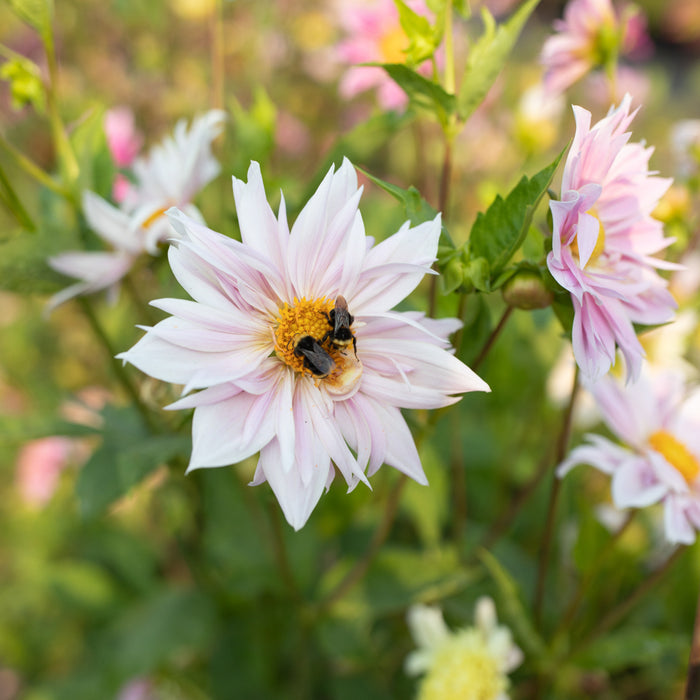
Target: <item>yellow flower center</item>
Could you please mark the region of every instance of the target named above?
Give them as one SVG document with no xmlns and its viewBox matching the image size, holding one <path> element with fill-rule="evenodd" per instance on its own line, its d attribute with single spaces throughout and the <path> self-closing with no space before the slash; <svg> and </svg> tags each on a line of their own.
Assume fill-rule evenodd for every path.
<svg viewBox="0 0 700 700">
<path fill-rule="evenodd" d="M 408 47 L 408 39 L 400 26 L 396 26 L 383 35 L 379 42 L 379 47 L 384 63 L 403 63 L 405 60 L 405 51 Z"/>
<path fill-rule="evenodd" d="M 685 479 L 689 484 L 695 480 L 700 472 L 700 464 L 686 446 L 669 433 L 663 430 L 660 430 L 651 435 L 648 440 L 650 447 L 663 456 Z"/>
<path fill-rule="evenodd" d="M 319 381 L 323 381 L 328 392 L 337 396 L 346 396 L 356 390 L 362 373 L 362 365 L 355 355 L 353 346 L 335 346 L 330 336 L 331 327 L 328 315 L 336 303 L 323 297 L 315 300 L 302 299 L 295 298 L 293 305 L 286 304 L 279 309 L 274 334 L 276 355 L 296 372 L 306 374 Z M 320 349 L 329 355 L 334 364 L 327 376 L 321 376 L 309 368 L 309 356 L 303 352 L 295 351 L 301 339 L 309 336 L 315 341 Z M 311 364 L 315 364 L 312 357 Z"/>
<path fill-rule="evenodd" d="M 476 630 L 469 630 L 455 636 L 435 654 L 430 670 L 421 683 L 417 700 L 495 700 L 507 689 L 507 680 L 499 670 L 497 661 L 485 646 Z"/>
<path fill-rule="evenodd" d="M 141 225 L 142 228 L 147 229 L 156 222 L 159 218 L 163 216 L 170 207 L 169 203 L 168 205 L 157 210 L 152 213 Z"/>
<path fill-rule="evenodd" d="M 595 245 L 587 264 L 596 260 L 602 253 L 605 247 L 606 236 L 604 227 L 596 211 L 591 209 L 587 213 L 595 217 L 599 223 L 599 230 Z M 577 238 L 576 236 L 570 244 L 571 253 L 580 259 L 579 247 L 578 249 Z"/>
</svg>

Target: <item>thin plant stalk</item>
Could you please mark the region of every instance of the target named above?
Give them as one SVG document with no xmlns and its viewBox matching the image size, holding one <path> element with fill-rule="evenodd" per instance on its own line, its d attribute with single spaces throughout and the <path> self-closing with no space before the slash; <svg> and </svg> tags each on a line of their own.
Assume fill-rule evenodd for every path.
<svg viewBox="0 0 700 700">
<path fill-rule="evenodd" d="M 330 607 L 339 600 L 361 580 L 369 568 L 389 534 L 394 521 L 401 495 L 408 478 L 405 474 L 400 474 L 390 493 L 383 507 L 383 516 L 363 556 L 357 560 L 352 568 L 336 587 L 319 603 L 319 609 L 324 610 Z"/>
<path fill-rule="evenodd" d="M 552 474 L 552 482 L 547 511 L 545 526 L 538 564 L 538 571 L 533 608 L 533 617 L 536 625 L 540 627 L 546 579 L 550 556 L 551 545 L 554 532 L 556 509 L 561 483 L 556 474 Z M 555 454 L 555 467 L 564 459 L 569 443 L 573 411 L 579 387 L 579 371 L 577 365 L 569 401 L 565 411 L 562 426 L 557 443 Z"/>
<path fill-rule="evenodd" d="M 13 214 L 17 221 L 24 229 L 32 232 L 36 230 L 36 225 L 26 210 L 7 177 L 1 165 L 0 166 L 0 195 L 8 210 Z"/>
<path fill-rule="evenodd" d="M 474 370 L 484 361 L 508 320 L 514 309 L 512 306 L 507 306 L 502 316 L 497 325 L 488 338 L 478 356 L 470 363 L 470 367 Z"/>
<path fill-rule="evenodd" d="M 700 592 L 698 599 L 690 653 L 685 692 L 685 700 L 700 700 Z"/>
</svg>

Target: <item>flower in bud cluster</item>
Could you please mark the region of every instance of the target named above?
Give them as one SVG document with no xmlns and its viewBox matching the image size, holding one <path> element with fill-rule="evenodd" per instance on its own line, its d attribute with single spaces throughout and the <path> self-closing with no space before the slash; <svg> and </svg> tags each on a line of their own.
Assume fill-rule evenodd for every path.
<svg viewBox="0 0 700 700">
<path fill-rule="evenodd" d="M 452 632 L 446 627 L 440 608 L 422 605 L 413 605 L 408 612 L 408 624 L 418 649 L 410 653 L 405 662 L 406 672 L 410 675 L 425 674 L 420 683 L 417 700 L 507 700 L 508 679 L 506 675 L 522 662 L 523 654 L 513 642 L 510 630 L 506 626 L 498 625 L 493 601 L 486 596 L 477 601 L 475 612 L 475 626 Z"/>
<path fill-rule="evenodd" d="M 551 305 L 554 296 L 551 290 L 547 288 L 539 271 L 532 269 L 521 269 L 507 281 L 502 290 L 503 299 L 508 305 L 520 309 L 529 310 L 545 308 Z"/>
</svg>

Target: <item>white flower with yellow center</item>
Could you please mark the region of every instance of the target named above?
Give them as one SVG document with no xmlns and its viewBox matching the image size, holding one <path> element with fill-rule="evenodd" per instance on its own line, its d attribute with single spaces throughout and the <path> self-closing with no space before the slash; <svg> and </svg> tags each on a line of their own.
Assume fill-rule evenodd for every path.
<svg viewBox="0 0 700 700">
<path fill-rule="evenodd" d="M 426 674 L 421 681 L 417 698 L 421 700 L 507 700 L 508 679 L 507 674 L 522 662 L 522 652 L 513 642 L 511 633 L 507 627 L 498 625 L 493 601 L 487 597 L 481 597 L 477 602 L 475 613 L 476 625 L 453 632 L 447 628 L 439 608 L 422 605 L 411 606 L 408 613 L 408 624 L 418 648 L 407 657 L 405 667 L 409 675 Z"/>
<path fill-rule="evenodd" d="M 700 388 L 689 389 L 685 370 L 665 369 L 653 372 L 647 364 L 638 382 L 625 387 L 620 381 L 609 376 L 595 383 L 591 389 L 605 423 L 620 441 L 622 446 L 596 434 L 586 435 L 588 443 L 575 448 L 557 470 L 560 477 L 579 464 L 588 464 L 612 476 L 612 498 L 617 508 L 642 507 L 663 502 L 666 539 L 673 543 L 692 544 L 700 527 Z"/>
<path fill-rule="evenodd" d="M 175 209 L 168 214 L 178 236 L 168 254 L 174 275 L 194 300 L 164 299 L 152 304 L 173 315 L 148 330 L 146 335 L 121 357 L 155 378 L 203 390 L 180 400 L 169 408 L 194 408 L 193 447 L 189 469 L 230 465 L 261 452 L 253 484 L 268 480 L 291 526 L 301 528 L 338 469 L 351 489 L 387 463 L 422 483 L 427 483 L 417 451 L 400 408 L 438 408 L 459 401 L 458 394 L 475 390 L 488 391 L 488 386 L 452 354 L 446 337 L 460 326 L 456 319 L 431 320 L 416 312 L 394 312 L 390 310 L 416 287 L 435 259 L 440 231 L 440 217 L 412 228 L 408 224 L 377 246 L 366 236 L 358 205 L 361 193 L 353 166 L 346 160 L 335 174 L 332 168 L 289 230 L 283 198 L 276 218 L 267 202 L 258 163 L 250 164 L 247 183 L 233 178 L 242 243 L 214 232 Z"/>
<path fill-rule="evenodd" d="M 156 255 L 158 245 L 173 233 L 164 212 L 172 206 L 178 206 L 191 216 L 201 220 L 201 215 L 192 201 L 195 195 L 219 173 L 220 167 L 210 150 L 212 142 L 220 132 L 225 116 L 222 111 L 213 110 L 193 120 L 189 128 L 184 120 L 179 121 L 172 136 L 152 148 L 147 156 L 138 158 L 132 163 L 136 182 L 128 185 L 124 200 L 119 208 L 114 206 L 93 192 L 85 191 L 82 197 L 83 213 L 88 225 L 112 250 L 106 251 L 73 251 L 60 254 L 49 259 L 49 266 L 61 273 L 81 280 L 51 297 L 48 306 L 49 310 L 76 296 L 106 289 L 116 292 L 118 283 L 131 269 L 138 257 L 145 253 Z"/>
</svg>

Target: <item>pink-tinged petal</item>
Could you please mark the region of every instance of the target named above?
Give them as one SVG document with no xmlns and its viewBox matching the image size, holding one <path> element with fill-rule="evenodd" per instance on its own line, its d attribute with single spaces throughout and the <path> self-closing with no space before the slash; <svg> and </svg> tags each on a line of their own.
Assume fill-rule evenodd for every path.
<svg viewBox="0 0 700 700">
<path fill-rule="evenodd" d="M 129 350 L 119 354 L 118 358 L 131 363 L 142 371 L 158 379 L 172 383 L 185 385 L 184 394 L 192 390 L 235 380 L 255 371 L 259 367 L 269 354 L 266 350 L 250 345 L 226 352 L 211 352 L 205 353 L 172 344 L 149 332 Z"/>
<path fill-rule="evenodd" d="M 668 492 L 667 486 L 659 481 L 654 470 L 648 461 L 641 457 L 634 456 L 618 468 L 612 478 L 612 495 L 614 504 L 619 508 L 634 507 L 644 507 L 659 502 Z"/>
<path fill-rule="evenodd" d="M 120 168 L 128 167 L 137 155 L 143 143 L 143 137 L 135 128 L 133 112 L 127 107 L 117 107 L 106 111 L 104 119 L 104 129 L 108 147 L 116 165 Z"/>
<path fill-rule="evenodd" d="M 296 439 L 295 420 L 293 400 L 295 387 L 294 373 L 289 368 L 279 373 L 279 381 L 275 388 L 276 395 L 275 400 L 276 413 L 274 417 L 276 439 L 280 452 L 281 468 L 285 473 L 290 471 L 294 465 L 296 457 Z"/>
<path fill-rule="evenodd" d="M 72 285 L 51 297 L 47 304 L 46 311 L 48 313 L 64 302 L 78 295 L 93 293 L 113 286 L 127 274 L 133 266 L 134 258 L 131 254 L 116 252 L 73 252 L 60 254 L 49 259 L 48 263 L 53 269 L 66 275 L 83 280 L 77 284 Z"/>
<path fill-rule="evenodd" d="M 271 258 L 278 270 L 284 269 L 288 245 L 289 231 L 281 227 L 267 201 L 259 163 L 252 161 L 247 173 L 248 183 L 233 177 L 233 190 L 241 234 L 242 242 L 262 254 Z"/>
<path fill-rule="evenodd" d="M 358 316 L 383 312 L 392 308 L 414 290 L 425 274 L 430 272 L 430 265 L 436 260 L 437 248 L 441 228 L 440 214 L 433 220 L 411 228 L 406 222 L 397 233 L 372 248 L 366 255 L 356 290 L 348 290 L 347 299 Z"/>
<path fill-rule="evenodd" d="M 295 402 L 299 402 L 299 406 L 302 413 L 311 424 L 315 437 L 323 446 L 325 450 L 350 486 L 354 487 L 359 479 L 369 487 L 369 483 L 365 475 L 359 468 L 356 460 L 349 449 L 335 420 L 332 419 L 332 406 L 327 403 L 311 379 L 297 382 Z"/>
<path fill-rule="evenodd" d="M 278 441 L 274 439 L 261 450 L 258 469 L 270 485 L 278 501 L 288 523 L 297 531 L 303 527 L 327 487 L 334 474 L 329 459 L 322 463 L 315 464 L 309 482 L 303 483 L 297 470 L 293 469 L 286 471 L 282 468 L 283 459 Z"/>
<path fill-rule="evenodd" d="M 682 501 L 676 497 L 671 495 L 664 500 L 664 524 L 666 537 L 669 542 L 686 545 L 690 545 L 694 544 L 696 537 L 696 532 L 689 520 L 682 506 Z"/>
<path fill-rule="evenodd" d="M 617 445 L 602 437 L 592 434 L 585 436 L 592 444 L 584 444 L 573 449 L 566 458 L 557 468 L 556 472 L 558 477 L 562 478 L 575 467 L 581 465 L 589 465 L 606 474 L 613 474 L 634 455 L 631 452 Z"/>
<path fill-rule="evenodd" d="M 196 393 L 184 397 L 166 406 L 164 410 L 177 410 L 195 408 L 199 406 L 210 405 L 224 401 L 233 397 L 241 393 L 241 388 L 232 383 L 225 383 L 210 387 Z"/>
<path fill-rule="evenodd" d="M 256 396 L 242 392 L 216 403 L 198 406 L 195 410 L 192 429 L 193 445 L 188 471 L 200 468 L 219 467 L 237 463 L 255 454 L 274 438 L 274 423 L 268 419 L 268 412 L 274 399 L 273 395 L 267 394 Z"/>
<path fill-rule="evenodd" d="M 689 493 L 689 486 L 684 477 L 674 466 L 667 461 L 663 455 L 649 448 L 645 456 L 653 469 L 659 483 L 663 483 L 667 490 L 680 494 Z"/>
<path fill-rule="evenodd" d="M 115 207 L 99 196 L 89 191 L 84 191 L 82 197 L 83 212 L 90 228 L 101 238 L 112 245 L 119 251 L 135 254 L 143 252 L 144 248 L 139 231 L 134 231 L 132 227 L 132 219 L 127 213 Z"/>
</svg>

